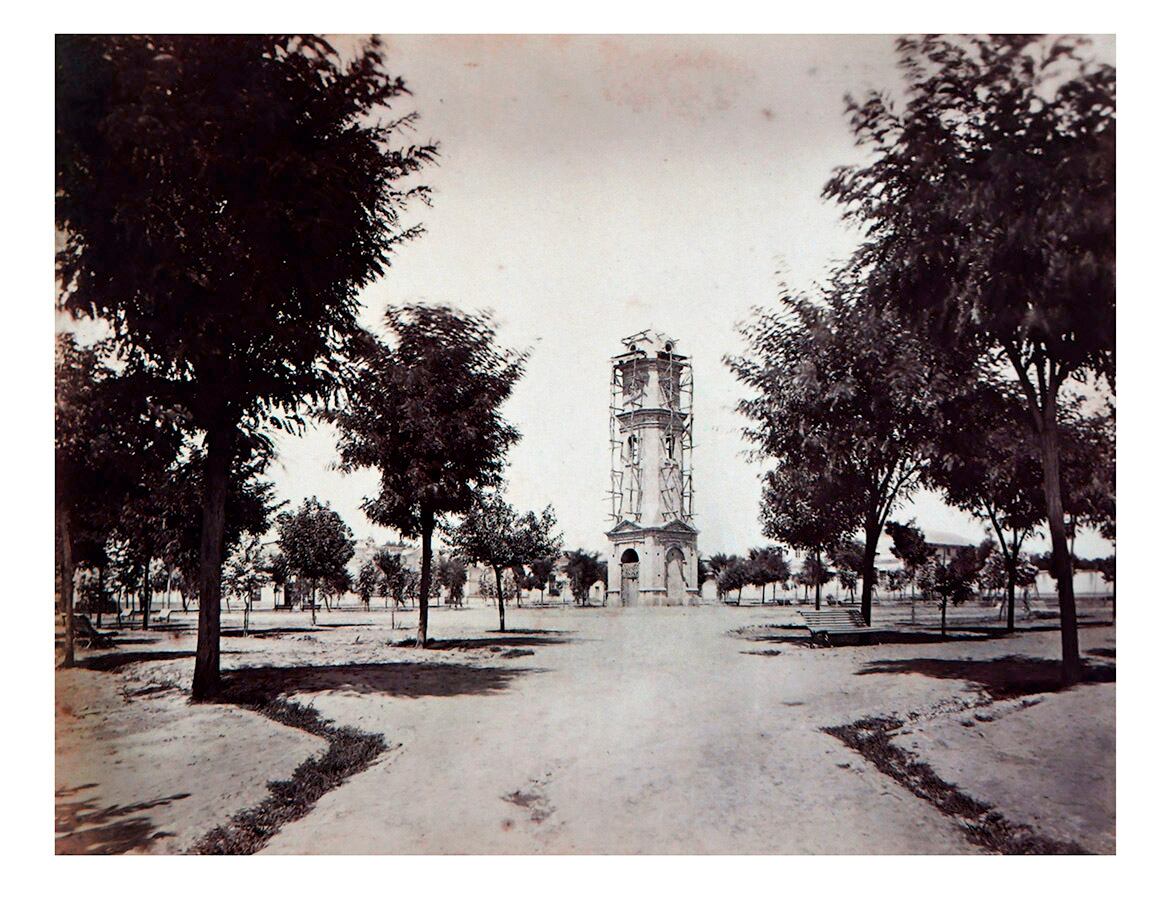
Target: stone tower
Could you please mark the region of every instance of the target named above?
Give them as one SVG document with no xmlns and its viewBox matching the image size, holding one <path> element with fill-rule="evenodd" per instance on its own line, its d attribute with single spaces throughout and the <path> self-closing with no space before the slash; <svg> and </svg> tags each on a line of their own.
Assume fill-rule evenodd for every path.
<svg viewBox="0 0 1154 906">
<path fill-rule="evenodd" d="M 607 605 L 682 604 L 699 597 L 697 535 L 693 522 L 692 443 L 693 372 L 690 359 L 676 351 L 676 341 L 658 332 L 650 330 L 623 339 L 626 350 L 612 359 L 610 442 L 612 463 L 610 495 L 613 527 L 608 533 Z"/>
</svg>

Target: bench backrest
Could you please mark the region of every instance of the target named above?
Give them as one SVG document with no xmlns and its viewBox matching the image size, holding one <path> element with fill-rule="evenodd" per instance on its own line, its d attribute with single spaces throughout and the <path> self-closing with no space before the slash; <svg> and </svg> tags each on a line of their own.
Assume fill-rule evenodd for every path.
<svg viewBox="0 0 1154 906">
<path fill-rule="evenodd" d="M 831 628 L 836 627 L 869 628 L 858 610 L 833 609 L 821 610 L 823 611 L 809 610 L 799 611 L 808 626 L 812 628 Z"/>
</svg>

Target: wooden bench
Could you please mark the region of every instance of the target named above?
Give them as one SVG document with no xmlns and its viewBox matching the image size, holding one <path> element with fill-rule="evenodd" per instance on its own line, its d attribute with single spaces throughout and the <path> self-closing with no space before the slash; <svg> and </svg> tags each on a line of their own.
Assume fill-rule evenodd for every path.
<svg viewBox="0 0 1154 906">
<path fill-rule="evenodd" d="M 828 608 L 823 610 L 802 610 L 798 611 L 802 616 L 813 640 L 828 646 L 832 645 L 834 637 L 866 638 L 881 631 L 867 625 L 859 610 Z"/>
<path fill-rule="evenodd" d="M 73 614 L 73 633 L 75 643 L 85 648 L 104 648 L 113 646 L 112 634 L 99 631 L 93 625 L 86 614 Z"/>
</svg>

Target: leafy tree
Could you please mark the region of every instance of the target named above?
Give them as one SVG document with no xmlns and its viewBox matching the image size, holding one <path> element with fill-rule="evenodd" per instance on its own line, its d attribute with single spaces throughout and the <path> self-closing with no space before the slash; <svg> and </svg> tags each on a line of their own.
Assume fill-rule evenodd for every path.
<svg viewBox="0 0 1154 906">
<path fill-rule="evenodd" d="M 316 596 L 321 583 L 339 581 L 347 574 L 346 565 L 355 553 L 352 531 L 339 515 L 326 504 L 320 503 L 316 497 L 308 497 L 296 511 L 283 513 L 278 516 L 276 522 L 279 533 L 279 546 L 286 558 L 289 569 L 303 581 L 310 593 L 312 623 L 316 624 Z"/>
<path fill-rule="evenodd" d="M 976 383 L 962 395 L 943 422 L 937 453 L 929 465 L 930 482 L 942 492 L 946 503 L 990 523 L 1006 564 L 1016 564 L 1020 561 L 1021 546 L 1046 517 L 1046 498 L 1043 493 L 1042 465 L 1026 407 L 1015 387 L 989 381 Z M 1006 569 L 1006 629 L 1014 629 L 1014 592 L 1017 586 L 1017 569 Z"/>
<path fill-rule="evenodd" d="M 467 581 L 467 567 L 465 563 L 456 557 L 442 557 L 438 560 L 437 569 L 437 584 L 448 591 L 449 602 L 451 607 L 461 607 L 464 589 Z"/>
<path fill-rule="evenodd" d="M 380 550 L 372 559 L 379 575 L 379 592 L 381 596 L 393 600 L 392 617 L 392 628 L 396 628 L 396 609 L 405 605 L 411 585 L 410 578 L 411 571 L 406 567 L 400 554 Z"/>
<path fill-rule="evenodd" d="M 835 548 L 849 536 L 856 521 L 855 505 L 846 475 L 833 476 L 826 472 L 815 462 L 802 462 L 797 458 L 782 462 L 764 477 L 761 513 L 764 533 L 785 543 L 793 549 L 807 552 L 807 561 L 814 560 L 820 563 L 820 551 Z M 820 610 L 820 582 L 815 582 L 815 607 Z"/>
<path fill-rule="evenodd" d="M 914 521 L 903 523 L 896 521 L 888 521 L 885 526 L 885 530 L 893 542 L 890 549 L 892 554 L 902 561 L 905 568 L 904 573 L 908 580 L 916 581 L 922 567 L 933 559 L 933 549 L 926 543 L 924 534 Z"/>
<path fill-rule="evenodd" d="M 719 596 L 723 597 L 731 591 L 737 591 L 738 595 L 736 604 L 740 605 L 742 592 L 745 586 L 754 583 L 754 574 L 750 560 L 740 557 L 735 557 L 722 570 L 717 579 L 717 583 Z"/>
<path fill-rule="evenodd" d="M 941 633 L 944 637 L 946 630 L 946 609 L 948 603 L 959 604 L 973 596 L 974 566 L 976 561 L 972 556 L 953 559 L 949 564 L 934 560 L 921 567 L 920 581 L 924 583 L 927 592 L 940 600 L 941 616 Z"/>
<path fill-rule="evenodd" d="M 898 569 L 887 572 L 886 577 L 886 582 L 887 588 L 891 593 L 896 592 L 900 593 L 910 586 L 912 579 L 912 575 L 903 569 Z"/>
<path fill-rule="evenodd" d="M 850 591 L 852 604 L 857 584 L 865 569 L 865 551 L 863 543 L 854 540 L 844 542 L 833 549 L 830 555 L 831 562 L 836 569 L 836 575 L 841 589 Z"/>
<path fill-rule="evenodd" d="M 818 518 L 816 525 L 828 525 L 833 537 L 812 538 L 804 543 L 772 532 L 770 536 L 811 552 L 834 544 L 842 537 L 860 530 L 864 535 L 862 615 L 870 622 L 875 576 L 874 562 L 882 529 L 891 512 L 919 486 L 931 448 L 939 401 L 956 391 L 958 377 L 939 354 L 914 331 L 903 327 L 860 302 L 852 274 L 836 273 L 824 291 L 823 305 L 799 296 L 785 295 L 781 309 L 759 310 L 741 332 L 748 349 L 746 356 L 726 359 L 732 371 L 756 394 L 740 402 L 738 410 L 754 423 L 745 432 L 763 459 L 780 460 L 784 466 L 824 475 L 825 482 L 792 484 L 790 490 L 808 510 L 822 510 L 823 483 L 836 488 L 838 519 Z M 780 507 L 784 488 L 779 481 L 773 487 Z"/>
<path fill-rule="evenodd" d="M 546 507 L 539 516 L 532 512 L 518 513 L 494 491 L 480 496 L 452 532 L 452 545 L 456 556 L 466 562 L 481 563 L 493 569 L 499 614 L 499 630 L 505 632 L 505 583 L 507 570 L 519 570 L 537 559 L 555 558 L 560 553 L 561 537 L 554 534 L 555 518 L 551 507 Z"/>
<path fill-rule="evenodd" d="M 820 593 L 821 587 L 834 577 L 834 573 L 822 562 L 819 550 L 807 554 L 802 567 L 795 577 L 798 583 L 807 588 L 815 588 L 815 609 L 820 609 L 821 598 Z"/>
<path fill-rule="evenodd" d="M 853 265 L 873 306 L 895 312 L 902 323 L 922 326 L 957 358 L 989 363 L 1015 375 L 1034 425 L 1042 463 L 1047 519 L 1053 547 L 1061 616 L 1063 680 L 1076 683 L 1081 673 L 1071 566 L 1063 517 L 1063 465 L 1059 431 L 1060 395 L 1071 382 L 1104 379 L 1113 389 L 1115 370 L 1115 69 L 1084 58 L 1081 44 L 1070 39 L 1015 35 L 949 37 L 931 36 L 898 40 L 899 64 L 908 90 L 905 104 L 897 107 L 880 91 L 848 102 L 852 131 L 872 157 L 865 165 L 838 169 L 825 190 L 866 233 Z"/>
<path fill-rule="evenodd" d="M 1059 429 L 1063 468 L 1063 509 L 1065 513 L 1072 562 L 1077 560 L 1073 550 L 1078 526 L 1097 528 L 1106 538 L 1113 539 L 1116 515 L 1115 466 L 1116 455 L 1114 406 L 1110 403 L 1102 412 L 1086 415 L 1075 401 L 1066 407 Z"/>
<path fill-rule="evenodd" d="M 544 603 L 545 592 L 553 578 L 556 565 L 556 559 L 547 557 L 534 559 L 529 565 L 529 580 L 533 584 L 527 587 L 540 590 L 540 603 Z"/>
<path fill-rule="evenodd" d="M 385 321 L 393 347 L 371 339 L 362 343 L 355 372 L 346 385 L 347 404 L 326 414 L 339 430 L 338 449 L 345 472 L 367 467 L 379 471 L 378 495 L 362 507 L 371 521 L 422 540 L 418 645 L 424 647 L 428 628 L 428 600 L 432 577 L 432 537 L 438 518 L 471 510 L 483 490 L 499 486 L 508 448 L 519 439 L 519 433 L 498 413 L 523 371 L 525 355 L 498 346 L 491 316 L 466 314 L 447 307 L 406 306 L 389 308 Z"/>
<path fill-rule="evenodd" d="M 205 455 L 198 648 L 193 684 L 194 699 L 210 698 L 219 687 L 219 616 L 226 488 L 243 436 L 294 423 L 300 406 L 331 390 L 345 339 L 357 333 L 358 292 L 382 274 L 397 243 L 417 233 L 400 225 L 399 213 L 409 199 L 428 194 L 411 176 L 436 155 L 432 145 L 390 146 L 390 141 L 413 117 L 383 122 L 379 113 L 407 88 L 385 71 L 382 47 L 376 39 L 348 61 L 320 37 L 278 35 L 184 36 L 57 36 L 56 69 L 56 222 L 65 242 L 57 260 L 64 309 L 107 321 L 128 370 L 147 371 L 165 380 L 167 397 L 187 410 L 203 435 Z"/>
<path fill-rule="evenodd" d="M 369 559 L 364 562 L 358 570 L 354 583 L 354 590 L 367 612 L 370 608 L 371 595 L 376 594 L 381 574 L 373 560 Z"/>
<path fill-rule="evenodd" d="M 709 574 L 715 581 L 716 596 L 719 601 L 723 599 L 725 592 L 722 588 L 721 577 L 725 570 L 738 560 L 737 556 L 718 552 L 710 556 L 706 562 Z"/>
<path fill-rule="evenodd" d="M 256 537 L 245 535 L 226 563 L 223 574 L 225 587 L 228 593 L 237 595 L 244 602 L 244 612 L 243 633 L 247 636 L 253 599 L 267 580 L 269 571 L 269 561 L 264 551 L 263 543 Z"/>
<path fill-rule="evenodd" d="M 567 553 L 564 571 L 569 580 L 570 588 L 575 600 L 579 606 L 589 606 L 589 591 L 596 582 L 607 582 L 607 563 L 595 553 L 579 548 Z"/>
<path fill-rule="evenodd" d="M 122 537 L 130 526 L 128 509 L 154 499 L 153 485 L 160 482 L 181 448 L 182 426 L 175 414 L 161 408 L 151 398 L 147 381 L 116 373 L 101 360 L 109 353 L 106 345 L 81 347 L 70 333 L 56 339 L 55 470 L 55 505 L 65 637 L 62 666 L 74 665 L 73 596 L 78 547 L 86 562 L 99 568 L 102 583 L 111 536 L 119 530 Z M 136 565 L 142 563 L 138 550 L 133 552 Z"/>
</svg>

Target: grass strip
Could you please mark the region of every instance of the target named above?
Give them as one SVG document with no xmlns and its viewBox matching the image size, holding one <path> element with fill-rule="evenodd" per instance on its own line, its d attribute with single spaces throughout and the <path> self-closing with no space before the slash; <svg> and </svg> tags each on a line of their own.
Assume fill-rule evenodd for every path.
<svg viewBox="0 0 1154 906">
<path fill-rule="evenodd" d="M 330 743 L 327 751 L 320 756 L 311 756 L 297 767 L 289 780 L 268 782 L 269 794 L 256 806 L 239 812 L 211 831 L 194 844 L 188 853 L 211 855 L 249 855 L 261 850 L 282 826 L 307 814 L 321 797 L 370 765 L 389 748 L 381 734 L 366 733 L 351 727 L 335 727 L 332 722 L 322 718 L 314 708 L 287 701 L 275 699 L 269 701 L 240 703 L 240 706 L 287 726 L 318 736 Z"/>
<path fill-rule="evenodd" d="M 891 734 L 905 725 L 893 717 L 869 717 L 851 724 L 821 728 L 867 759 L 881 772 L 894 779 L 917 796 L 931 803 L 943 814 L 956 820 L 969 841 L 995 853 L 1010 855 L 1065 855 L 1088 854 L 1079 844 L 1055 840 L 1039 834 L 1028 826 L 1011 822 L 989 805 L 975 799 L 939 777 L 930 765 L 915 758 L 904 749 L 892 743 Z"/>
</svg>

